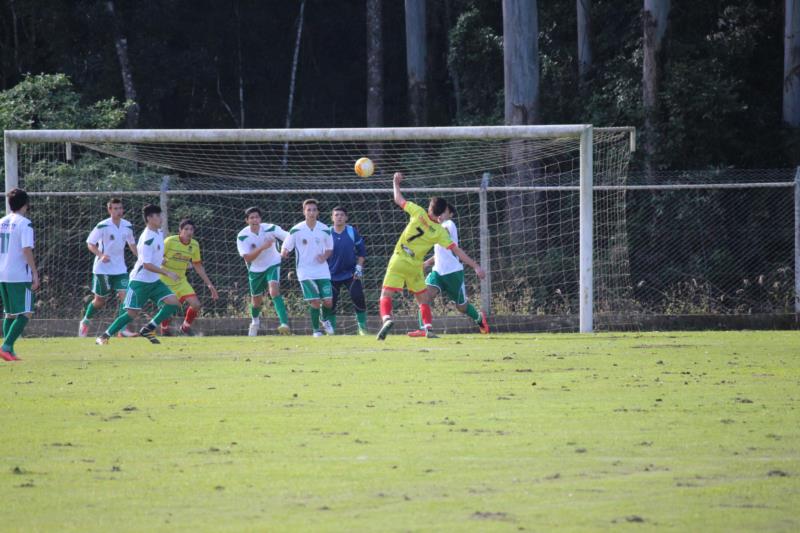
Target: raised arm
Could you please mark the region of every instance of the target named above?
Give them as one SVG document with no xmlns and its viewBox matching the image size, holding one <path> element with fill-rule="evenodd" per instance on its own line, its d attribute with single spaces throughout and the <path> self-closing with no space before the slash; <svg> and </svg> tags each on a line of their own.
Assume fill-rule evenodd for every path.
<svg viewBox="0 0 800 533">
<path fill-rule="evenodd" d="M 406 200 L 402 194 L 400 188 L 400 183 L 404 180 L 404 175 L 400 172 L 395 172 L 393 179 L 393 185 L 394 201 L 401 209 L 405 207 Z"/>
</svg>

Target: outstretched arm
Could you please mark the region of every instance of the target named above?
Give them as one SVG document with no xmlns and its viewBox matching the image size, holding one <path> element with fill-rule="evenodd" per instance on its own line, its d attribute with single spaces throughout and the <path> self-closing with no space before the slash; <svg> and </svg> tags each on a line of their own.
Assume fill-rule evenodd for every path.
<svg viewBox="0 0 800 533">
<path fill-rule="evenodd" d="M 474 269 L 477 275 L 481 279 L 485 279 L 485 272 L 478 263 L 473 260 L 469 255 L 456 245 L 449 249 L 464 263 Z"/>
<path fill-rule="evenodd" d="M 405 207 L 406 201 L 400 190 L 400 183 L 404 180 L 404 175 L 400 172 L 395 172 L 393 179 L 393 183 L 394 201 L 401 209 Z"/>
</svg>

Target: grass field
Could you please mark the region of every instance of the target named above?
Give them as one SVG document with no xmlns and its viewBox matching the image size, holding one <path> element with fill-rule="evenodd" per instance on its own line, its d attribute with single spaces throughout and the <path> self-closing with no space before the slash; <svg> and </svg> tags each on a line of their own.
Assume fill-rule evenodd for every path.
<svg viewBox="0 0 800 533">
<path fill-rule="evenodd" d="M 391 337 L 385 344 L 359 337 L 173 338 L 156 347 L 138 339 L 115 339 L 101 348 L 84 339 L 22 340 L 16 348 L 25 361 L 0 364 L 0 491 L 0 531 L 283 530 L 484 531 L 620 529 L 798 531 L 800 517 L 800 332 L 716 332 L 712 333 L 454 336 L 434 340 Z"/>
</svg>

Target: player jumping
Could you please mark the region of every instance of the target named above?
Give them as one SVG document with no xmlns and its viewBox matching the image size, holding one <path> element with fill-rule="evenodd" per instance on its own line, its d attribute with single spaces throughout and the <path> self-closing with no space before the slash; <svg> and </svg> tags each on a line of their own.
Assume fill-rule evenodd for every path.
<svg viewBox="0 0 800 533">
<path fill-rule="evenodd" d="M 380 310 L 383 324 L 377 336 L 377 340 L 384 340 L 394 324 L 392 318 L 392 297 L 394 293 L 403 291 L 404 284 L 415 297 L 418 303 L 426 336 L 430 338 L 435 337 L 432 330 L 432 314 L 430 306 L 431 299 L 424 280 L 423 263 L 424 258 L 434 244 L 438 244 L 454 253 L 456 257 L 475 270 L 479 278 L 485 278 L 484 270 L 451 240 L 449 234 L 438 222 L 438 218 L 446 209 L 447 203 L 444 199 L 436 197 L 431 198 L 427 212 L 422 207 L 405 199 L 400 190 L 400 184 L 404 178 L 402 173 L 396 172 L 393 178 L 394 202 L 408 214 L 410 218 L 396 245 L 384 278 L 380 301 Z"/>
</svg>

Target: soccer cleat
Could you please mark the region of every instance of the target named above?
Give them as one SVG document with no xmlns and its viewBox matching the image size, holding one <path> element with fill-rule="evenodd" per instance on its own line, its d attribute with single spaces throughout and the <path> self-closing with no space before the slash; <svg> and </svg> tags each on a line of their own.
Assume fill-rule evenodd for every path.
<svg viewBox="0 0 800 533">
<path fill-rule="evenodd" d="M 248 336 L 253 337 L 257 336 L 259 327 L 260 324 L 251 322 L 248 329 Z"/>
<path fill-rule="evenodd" d="M 78 337 L 80 337 L 84 338 L 88 336 L 88 326 L 89 325 L 82 321 L 79 324 Z"/>
<path fill-rule="evenodd" d="M 95 344 L 100 345 L 107 345 L 109 342 L 109 337 L 105 332 L 98 336 L 95 340 Z"/>
<path fill-rule="evenodd" d="M 323 333 L 320 331 L 314 331 L 312 334 L 313 337 L 323 337 Z"/>
<path fill-rule="evenodd" d="M 484 311 L 480 311 L 480 315 L 481 321 L 479 325 L 478 324 L 479 328 L 481 334 L 487 334 L 491 331 L 490 330 L 485 312 Z"/>
<path fill-rule="evenodd" d="M 121 330 L 117 333 L 117 337 L 122 338 L 128 338 L 137 337 L 139 333 L 132 331 L 126 327 Z"/>
<path fill-rule="evenodd" d="M 155 326 L 152 326 L 148 324 L 140 329 L 139 334 L 140 336 L 145 338 L 152 344 L 160 344 L 160 342 L 156 336 L 155 330 Z"/>
<path fill-rule="evenodd" d="M 358 330 L 358 335 L 361 336 L 366 336 L 368 333 L 366 329 L 359 327 Z"/>
<path fill-rule="evenodd" d="M 376 340 L 383 341 L 386 337 L 394 325 L 394 322 L 390 319 L 385 319 L 383 324 L 376 337 Z"/>
<path fill-rule="evenodd" d="M 427 333 L 428 332 L 424 329 L 420 329 L 408 332 L 408 336 L 413 338 L 426 337 Z"/>
<path fill-rule="evenodd" d="M 433 328 L 427 328 L 425 331 L 425 337 L 429 339 L 436 339 L 440 337 L 434 333 L 432 329 Z"/>
<path fill-rule="evenodd" d="M 281 335 L 291 335 L 291 331 L 289 326 L 287 325 L 289 324 L 280 324 L 277 329 L 278 333 Z"/>
<path fill-rule="evenodd" d="M 329 320 L 323 320 L 322 319 L 321 324 L 324 330 L 327 335 L 334 335 L 335 332 L 333 326 Z"/>
<path fill-rule="evenodd" d="M 19 361 L 21 359 L 16 356 L 16 355 L 9 351 L 4 350 L 0 350 L 0 359 L 2 359 L 9 362 L 15 361 Z"/>
<path fill-rule="evenodd" d="M 192 337 L 193 336 L 195 336 L 195 334 L 191 327 L 185 324 L 181 325 L 180 330 L 181 334 Z"/>
</svg>

